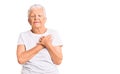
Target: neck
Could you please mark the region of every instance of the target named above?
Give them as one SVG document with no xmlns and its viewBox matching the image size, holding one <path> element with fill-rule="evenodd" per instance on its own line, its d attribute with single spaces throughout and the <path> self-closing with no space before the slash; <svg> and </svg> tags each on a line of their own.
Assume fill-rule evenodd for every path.
<svg viewBox="0 0 120 74">
<path fill-rule="evenodd" d="M 47 29 L 45 28 L 41 28 L 33 29 L 33 27 L 31 31 L 36 34 L 41 34 L 45 33 Z"/>
</svg>

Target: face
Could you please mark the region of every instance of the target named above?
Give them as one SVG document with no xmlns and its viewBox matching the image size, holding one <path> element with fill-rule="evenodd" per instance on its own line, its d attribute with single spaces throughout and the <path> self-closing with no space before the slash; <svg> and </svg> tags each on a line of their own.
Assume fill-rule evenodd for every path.
<svg viewBox="0 0 120 74">
<path fill-rule="evenodd" d="M 44 25 L 46 21 L 46 17 L 44 13 L 42 8 L 33 8 L 30 12 L 28 19 L 28 21 L 32 27 L 33 28 L 40 28 L 44 27 Z"/>
</svg>

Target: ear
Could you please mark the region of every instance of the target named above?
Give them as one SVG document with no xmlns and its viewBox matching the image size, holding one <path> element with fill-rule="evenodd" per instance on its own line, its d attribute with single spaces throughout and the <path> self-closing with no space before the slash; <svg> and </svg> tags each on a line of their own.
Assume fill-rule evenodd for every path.
<svg viewBox="0 0 120 74">
<path fill-rule="evenodd" d="M 28 17 L 28 22 L 31 26 L 30 22 L 30 19 Z"/>
<path fill-rule="evenodd" d="M 46 20 L 47 20 L 47 17 L 45 15 L 43 19 Z"/>
</svg>

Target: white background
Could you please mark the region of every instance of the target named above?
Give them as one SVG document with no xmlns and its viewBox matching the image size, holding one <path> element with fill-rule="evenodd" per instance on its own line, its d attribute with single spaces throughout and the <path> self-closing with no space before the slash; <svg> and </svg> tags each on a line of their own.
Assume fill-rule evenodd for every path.
<svg viewBox="0 0 120 74">
<path fill-rule="evenodd" d="M 17 38 L 18 40 L 19 33 L 30 29 L 30 27 L 27 21 L 27 11 L 31 4 L 41 4 L 45 7 L 47 15 L 47 21 L 46 25 L 48 28 L 52 28 L 58 30 L 63 40 L 64 45 L 63 49 L 63 53 L 64 57 L 62 64 L 58 66 L 60 73 L 61 74 L 120 74 L 120 4 L 119 0 L 1 0 L 0 3 L 0 74 L 20 74 L 21 69 L 21 65 L 17 64 L 16 54 Z"/>
</svg>

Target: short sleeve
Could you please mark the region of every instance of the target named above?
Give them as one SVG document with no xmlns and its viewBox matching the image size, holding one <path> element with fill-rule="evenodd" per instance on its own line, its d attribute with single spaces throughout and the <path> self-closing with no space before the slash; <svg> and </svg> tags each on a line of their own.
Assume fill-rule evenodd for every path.
<svg viewBox="0 0 120 74">
<path fill-rule="evenodd" d="M 55 46 L 63 46 L 63 42 L 58 32 L 56 30 L 54 33 L 53 31 L 52 40 L 52 44 Z"/>
<path fill-rule="evenodd" d="M 18 38 L 18 40 L 17 45 L 24 44 L 23 37 L 22 38 L 22 33 L 21 33 Z"/>
</svg>

